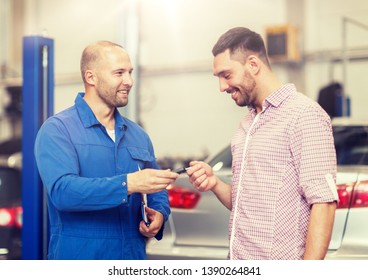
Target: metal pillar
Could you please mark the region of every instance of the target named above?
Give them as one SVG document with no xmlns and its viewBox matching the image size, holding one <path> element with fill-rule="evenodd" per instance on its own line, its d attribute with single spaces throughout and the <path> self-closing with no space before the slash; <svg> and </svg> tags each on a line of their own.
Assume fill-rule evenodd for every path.
<svg viewBox="0 0 368 280">
<path fill-rule="evenodd" d="M 368 25 L 362 23 L 356 20 L 345 17 L 343 17 L 342 20 L 342 64 L 343 62 L 342 69 L 342 73 L 343 85 L 344 89 L 342 93 L 342 116 L 350 116 L 350 100 L 346 93 L 347 91 L 348 86 L 347 82 L 347 70 L 349 58 L 348 56 L 347 35 L 347 24 L 350 23 L 354 25 L 362 28 L 366 30 L 368 30 Z"/>
<path fill-rule="evenodd" d="M 134 81 L 134 85 L 130 91 L 129 100 L 129 104 L 125 107 L 118 110 L 128 118 L 140 124 L 141 124 L 140 113 L 140 85 L 139 48 L 140 22 L 139 18 L 140 4 L 140 0 L 126 0 L 123 6 L 121 13 L 122 23 L 120 27 L 121 28 L 120 33 L 119 40 L 121 44 L 127 51 L 134 69 L 132 76 Z"/>
<path fill-rule="evenodd" d="M 47 242 L 48 238 L 47 229 L 47 218 L 45 198 L 43 186 L 38 173 L 34 155 L 34 145 L 37 132 L 44 121 L 53 114 L 54 102 L 54 43 L 52 39 L 38 36 L 27 36 L 23 38 L 23 74 L 22 119 L 23 123 L 22 142 L 22 195 L 23 217 L 22 242 L 22 259 L 29 260 L 45 259 L 47 252 Z"/>
</svg>

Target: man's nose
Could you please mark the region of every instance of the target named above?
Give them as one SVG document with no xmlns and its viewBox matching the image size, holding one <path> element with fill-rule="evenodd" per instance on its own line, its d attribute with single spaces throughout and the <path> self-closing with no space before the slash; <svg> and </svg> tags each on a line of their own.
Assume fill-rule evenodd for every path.
<svg viewBox="0 0 368 280">
<path fill-rule="evenodd" d="M 134 82 L 132 76 L 129 74 L 127 74 L 123 76 L 123 84 L 126 85 L 132 86 Z"/>
<path fill-rule="evenodd" d="M 228 84 L 225 80 L 221 79 L 219 81 L 220 92 L 225 92 L 229 89 L 229 85 Z"/>
</svg>

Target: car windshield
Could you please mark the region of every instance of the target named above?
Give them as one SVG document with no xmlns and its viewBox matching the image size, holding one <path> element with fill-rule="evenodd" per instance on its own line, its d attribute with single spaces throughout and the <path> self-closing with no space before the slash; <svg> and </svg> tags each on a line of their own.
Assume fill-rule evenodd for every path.
<svg viewBox="0 0 368 280">
<path fill-rule="evenodd" d="M 338 165 L 368 165 L 368 126 L 334 126 L 333 129 L 335 145 L 337 156 L 337 161 Z M 216 171 L 226 168 L 231 168 L 232 160 L 231 150 L 230 146 L 228 146 L 208 161 L 208 164 Z"/>
<path fill-rule="evenodd" d="M 368 165 L 368 126 L 334 126 L 333 129 L 334 133 L 335 145 L 337 155 L 337 159 L 338 165 Z"/>
<path fill-rule="evenodd" d="M 214 171 L 218 171 L 224 168 L 231 168 L 232 164 L 232 158 L 231 149 L 230 145 L 229 145 L 207 162 L 212 167 Z"/>
<path fill-rule="evenodd" d="M 0 165 L 0 208 L 2 207 L 11 205 L 15 200 L 20 199 L 21 195 L 21 175 L 19 170 L 11 168 L 5 167 L 1 167 Z"/>
</svg>

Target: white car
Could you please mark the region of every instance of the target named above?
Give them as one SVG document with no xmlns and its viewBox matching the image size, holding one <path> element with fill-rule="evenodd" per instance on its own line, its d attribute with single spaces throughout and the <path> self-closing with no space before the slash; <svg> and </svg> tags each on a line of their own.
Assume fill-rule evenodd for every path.
<svg viewBox="0 0 368 280">
<path fill-rule="evenodd" d="M 338 208 L 336 212 L 333 232 L 326 259 L 368 259 L 368 133 L 368 121 L 356 121 L 346 118 L 333 118 L 333 124 L 335 143 L 338 161 L 337 188 L 340 200 Z M 159 242 L 152 238 L 147 245 L 147 253 L 148 259 L 226 259 L 228 252 L 228 224 L 230 213 L 218 200 L 212 192 L 196 192 L 189 182 L 187 175 L 183 174 L 176 181 L 175 185 L 169 190 L 169 194 L 172 213 L 166 226 L 163 239 Z M 230 184 L 232 175 L 231 168 L 232 159 L 230 145 L 208 161 L 220 178 Z"/>
</svg>

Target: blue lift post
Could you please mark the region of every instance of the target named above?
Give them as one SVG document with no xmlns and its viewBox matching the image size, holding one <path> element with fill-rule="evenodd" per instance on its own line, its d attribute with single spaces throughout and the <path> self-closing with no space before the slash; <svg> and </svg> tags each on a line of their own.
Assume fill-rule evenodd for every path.
<svg viewBox="0 0 368 280">
<path fill-rule="evenodd" d="M 22 241 L 22 258 L 25 260 L 38 260 L 46 258 L 47 250 L 47 242 L 48 238 L 47 227 L 48 222 L 43 185 L 39 176 L 34 155 L 34 145 L 37 132 L 44 121 L 53 114 L 54 108 L 54 44 L 53 39 L 37 36 L 25 36 L 23 39 L 23 65 L 22 108 L 22 193 L 23 218 Z"/>
</svg>

